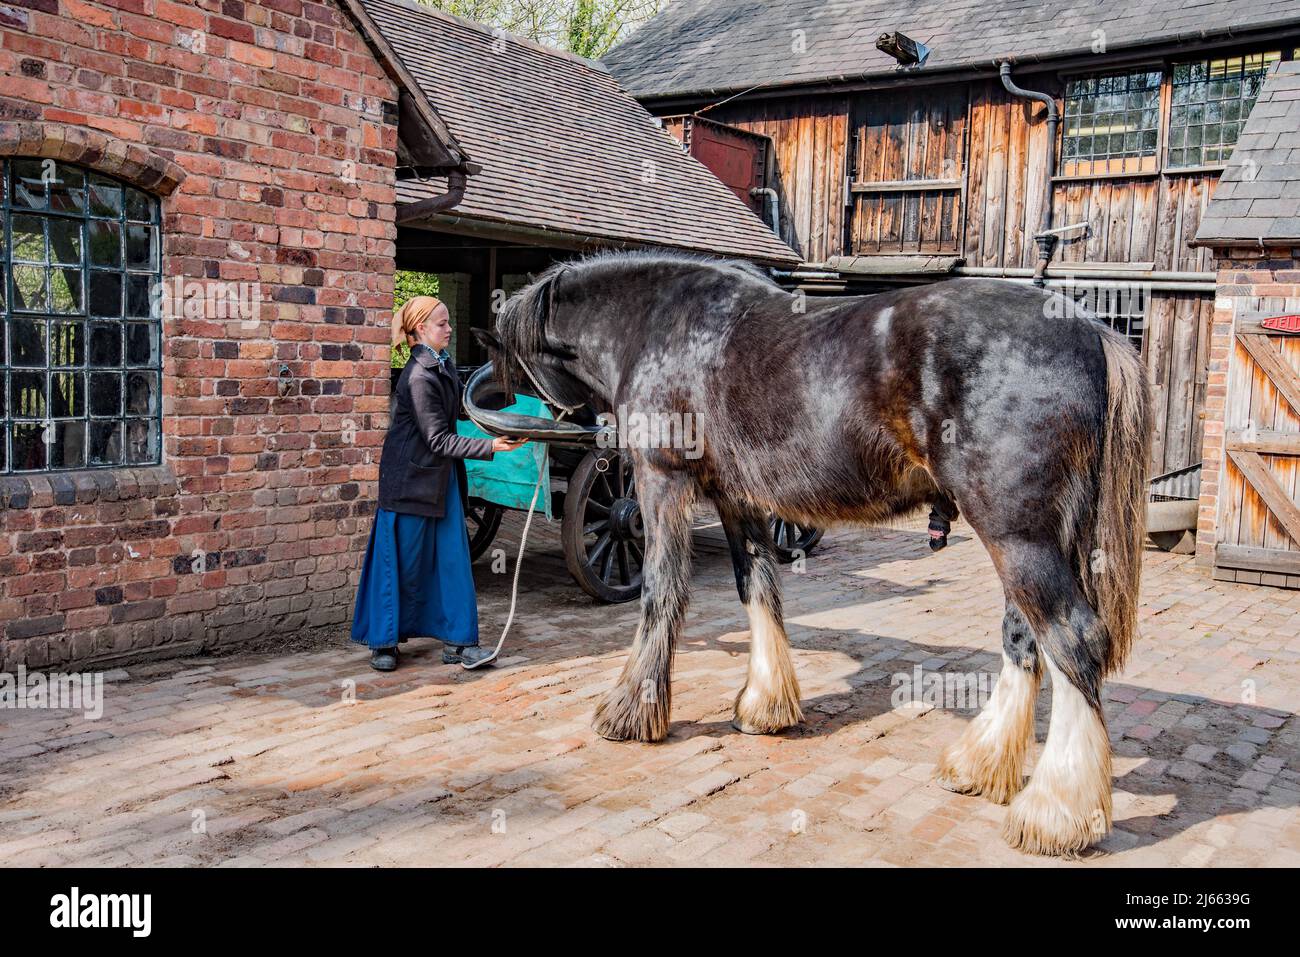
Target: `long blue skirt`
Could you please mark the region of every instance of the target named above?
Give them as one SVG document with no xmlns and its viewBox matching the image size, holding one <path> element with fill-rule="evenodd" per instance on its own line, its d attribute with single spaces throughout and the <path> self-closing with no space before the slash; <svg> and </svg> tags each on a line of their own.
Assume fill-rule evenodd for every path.
<svg viewBox="0 0 1300 957">
<path fill-rule="evenodd" d="M 479 643 L 476 595 L 469 552 L 467 530 L 458 483 L 453 473 L 448 483 L 444 518 L 432 518 L 377 509 L 358 589 L 351 639 L 372 648 L 392 647 L 411 637 L 432 637 L 452 645 L 475 646 Z"/>
</svg>

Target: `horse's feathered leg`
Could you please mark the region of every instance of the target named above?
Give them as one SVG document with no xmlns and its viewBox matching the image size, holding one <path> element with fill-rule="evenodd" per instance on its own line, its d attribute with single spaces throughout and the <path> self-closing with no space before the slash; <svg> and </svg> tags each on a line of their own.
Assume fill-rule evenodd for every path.
<svg viewBox="0 0 1300 957">
<path fill-rule="evenodd" d="M 1003 834 L 1011 845 L 1031 853 L 1059 855 L 1077 853 L 1106 835 L 1111 825 L 1111 752 L 1101 704 L 1101 690 L 1109 642 L 1104 624 L 1086 598 L 1070 560 L 1057 543 L 1004 538 L 985 541 L 1009 598 L 1030 628 L 1037 651 L 1052 678 L 1052 713 L 1047 741 L 1027 785 L 1011 800 Z M 1032 699 L 1025 699 L 1024 721 L 1032 722 Z"/>
<path fill-rule="evenodd" d="M 683 476 L 660 472 L 638 461 L 636 465 L 636 486 L 646 532 L 646 546 L 641 599 L 641 616 L 630 654 L 617 683 L 599 704 L 593 719 L 593 729 L 604 738 L 614 740 L 659 741 L 668 735 L 671 699 L 671 671 L 677 638 L 688 605 L 690 564 L 690 522 L 693 493 L 690 481 Z"/>
<path fill-rule="evenodd" d="M 1022 787 L 1025 760 L 1033 740 L 1034 708 L 1042 672 L 1041 660 L 1033 634 L 1023 615 L 1015 605 L 1008 603 L 1003 623 L 1003 666 L 993 693 L 983 710 L 969 725 L 959 740 L 945 751 L 940 760 L 937 773 L 940 785 L 959 793 L 983 795 L 995 803 L 1006 804 Z"/>
<path fill-rule="evenodd" d="M 766 515 L 760 512 L 723 506 L 719 510 L 730 548 L 740 598 L 748 613 L 751 635 L 749 666 L 746 683 L 736 699 L 733 726 L 744 733 L 759 734 L 773 733 L 803 721 L 799 703 L 800 693 L 783 621 L 778 565 Z"/>
<path fill-rule="evenodd" d="M 1047 741 L 1027 786 L 1011 802 L 1003 834 L 1011 845 L 1031 853 L 1055 855 L 1077 853 L 1107 835 L 1112 819 L 1111 752 L 1101 701 L 1104 667 L 1110 644 L 1104 624 L 1076 584 L 1064 555 L 1054 563 L 1040 563 L 1028 592 L 1041 590 L 1044 582 L 1052 582 L 1056 594 L 1041 603 L 1037 619 L 1027 606 L 1052 683 L 1052 711 Z M 1024 594 L 1016 598 L 1023 606 L 1028 604 Z"/>
</svg>

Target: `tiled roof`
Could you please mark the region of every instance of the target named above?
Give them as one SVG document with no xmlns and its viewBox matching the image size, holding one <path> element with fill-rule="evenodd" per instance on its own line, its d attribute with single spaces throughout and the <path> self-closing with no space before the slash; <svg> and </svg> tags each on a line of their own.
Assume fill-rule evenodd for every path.
<svg viewBox="0 0 1300 957">
<path fill-rule="evenodd" d="M 430 100 L 472 162 L 483 165 L 482 171 L 470 176 L 463 201 L 445 215 L 487 223 L 574 234 L 606 242 L 644 244 L 734 256 L 771 264 L 794 264 L 801 260 L 708 170 L 688 155 L 600 65 L 401 0 L 361 0 L 362 5 Z M 445 181 L 399 181 L 398 204 L 414 202 L 444 191 Z"/>
<path fill-rule="evenodd" d="M 1210 244 L 1217 240 L 1242 240 L 1252 242 L 1300 241 L 1300 60 L 1278 64 L 1265 83 L 1200 224 L 1196 237 L 1197 244 Z"/>
<path fill-rule="evenodd" d="M 1088 53 L 1102 40 L 1108 53 L 1159 42 L 1232 34 L 1282 23 L 1300 24 L 1300 4 L 1293 0 L 937 0 L 678 0 L 603 58 L 619 81 L 637 97 L 722 93 L 761 87 L 849 80 L 897 72 L 897 62 L 874 47 L 879 34 L 898 31 L 931 47 L 931 55 L 918 73 L 961 67 L 988 66 L 996 58 L 1032 59 Z"/>
</svg>

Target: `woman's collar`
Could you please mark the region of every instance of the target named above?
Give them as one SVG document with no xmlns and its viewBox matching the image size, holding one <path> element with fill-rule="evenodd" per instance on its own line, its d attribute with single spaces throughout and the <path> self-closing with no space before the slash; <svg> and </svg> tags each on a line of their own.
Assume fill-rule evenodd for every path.
<svg viewBox="0 0 1300 957">
<path fill-rule="evenodd" d="M 437 352 L 423 343 L 416 343 L 411 349 L 411 357 L 425 365 L 435 364 L 440 366 L 450 359 L 445 349 Z"/>
</svg>

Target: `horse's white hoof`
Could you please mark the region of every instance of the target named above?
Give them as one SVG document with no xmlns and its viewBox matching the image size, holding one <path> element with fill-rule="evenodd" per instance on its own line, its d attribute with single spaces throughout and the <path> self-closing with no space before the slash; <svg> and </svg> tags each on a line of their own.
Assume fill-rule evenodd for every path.
<svg viewBox="0 0 1300 957">
<path fill-rule="evenodd" d="M 772 733 L 759 728 L 747 726 L 738 719 L 733 718 L 730 723 L 735 730 L 748 735 L 762 735 Z"/>
<path fill-rule="evenodd" d="M 1071 799 L 1031 786 L 1012 799 L 1003 828 L 1003 837 L 1011 847 L 1026 853 L 1049 856 L 1074 856 L 1106 836 L 1110 829 L 1109 807 L 1097 807 L 1090 812 Z"/>
</svg>

